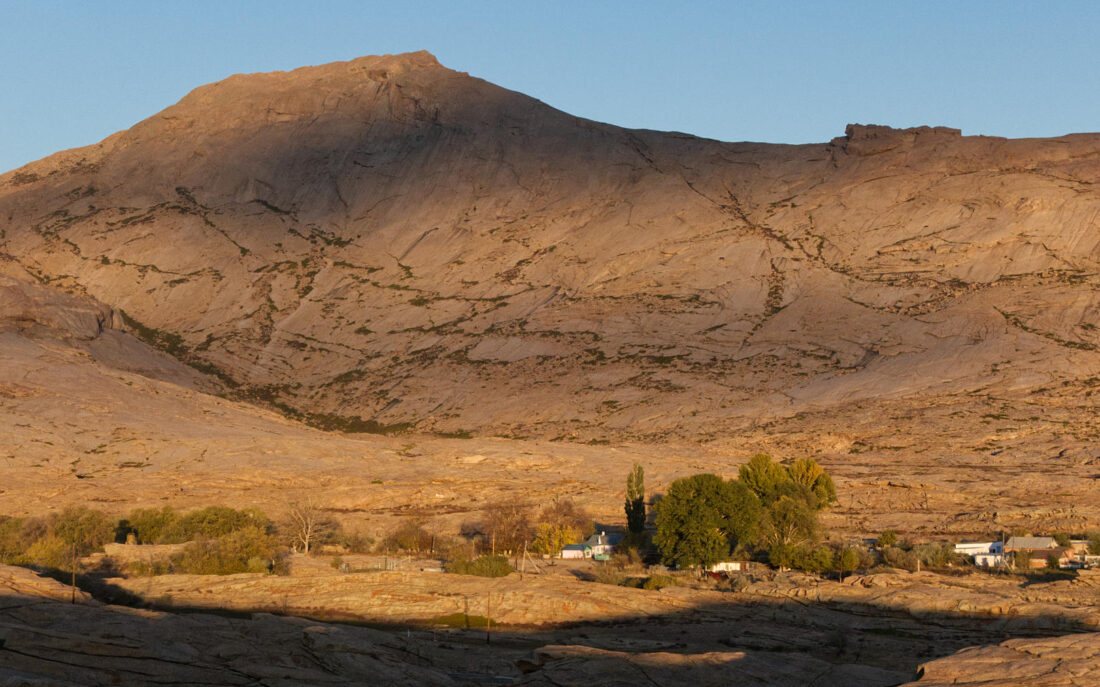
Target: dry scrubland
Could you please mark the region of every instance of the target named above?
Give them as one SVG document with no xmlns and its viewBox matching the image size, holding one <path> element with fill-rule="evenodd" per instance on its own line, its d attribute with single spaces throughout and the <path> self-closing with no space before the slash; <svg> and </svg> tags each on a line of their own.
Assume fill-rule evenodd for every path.
<svg viewBox="0 0 1100 687">
<path fill-rule="evenodd" d="M 678 134 L 627 130 L 580 119 L 442 66 L 424 52 L 229 79 L 197 89 L 171 108 L 94 146 L 66 151 L 0 177 L 0 515 L 40 515 L 83 503 L 119 516 L 135 507 L 256 506 L 277 517 L 290 500 L 314 499 L 350 528 L 379 534 L 413 518 L 451 534 L 493 502 L 570 497 L 604 523 L 622 522 L 622 485 L 632 464 L 643 464 L 651 496 L 682 476 L 709 471 L 731 478 L 750 456 L 813 457 L 834 476 L 841 501 L 821 515 L 825 528 L 843 538 L 894 529 L 911 538 L 962 537 L 1010 530 L 1082 532 L 1100 524 L 1098 390 L 1100 386 L 1100 135 L 1011 141 L 928 128 L 905 130 L 855 126 L 828 144 L 793 146 L 715 142 Z M 992 578 L 874 576 L 846 586 L 797 577 L 740 592 L 627 590 L 566 579 L 475 581 L 426 574 L 337 576 L 330 572 L 279 578 L 154 578 L 117 583 L 206 607 L 280 594 L 291 601 L 317 595 L 302 613 L 355 607 L 358 619 L 381 620 L 362 588 L 374 587 L 404 621 L 454 608 L 446 588 L 501 592 L 502 613 L 528 605 L 561 620 L 565 603 L 588 619 L 622 608 L 649 620 L 524 636 L 498 653 L 477 649 L 486 674 L 530 667 L 525 684 L 725 682 L 750 679 L 792 684 L 813 673 L 825 684 L 892 684 L 891 669 L 890 656 L 905 654 L 908 666 L 975 644 L 993 645 L 1011 636 L 1092 631 L 1093 578 L 1028 585 Z M 4 569 L 4 646 L 99 661 L 105 673 L 200 664 L 192 681 L 293 683 L 383 675 L 411 684 L 452 684 L 470 638 L 418 630 L 416 650 L 390 633 L 263 616 L 253 621 L 85 606 L 72 610 L 40 598 L 63 593 L 19 570 Z M 988 661 L 1009 661 L 1004 683 L 1094 681 L 1096 635 L 1009 641 L 929 663 L 925 683 L 975 682 Z M 614 645 L 612 637 L 660 636 L 660 646 Z M 180 640 L 175 654 L 156 648 L 156 631 Z M 82 630 L 107 623 L 98 644 L 81 644 Z M 257 643 L 289 647 L 279 656 L 255 653 Z M 2 670 L 36 672 L 16 660 Z"/>
</svg>

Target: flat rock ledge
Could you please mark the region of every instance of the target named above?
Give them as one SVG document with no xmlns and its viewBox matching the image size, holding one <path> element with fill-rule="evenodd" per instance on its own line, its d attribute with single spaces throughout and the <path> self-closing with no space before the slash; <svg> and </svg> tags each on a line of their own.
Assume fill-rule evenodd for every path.
<svg viewBox="0 0 1100 687">
<path fill-rule="evenodd" d="M 1002 687 L 1027 685 L 1034 687 L 1074 687 L 1100 684 L 1100 633 L 1083 633 L 1051 638 L 1010 640 L 998 645 L 967 648 L 953 655 L 923 664 L 920 669 L 920 678 L 905 687 L 937 687 L 977 685 L 984 687 Z"/>
</svg>

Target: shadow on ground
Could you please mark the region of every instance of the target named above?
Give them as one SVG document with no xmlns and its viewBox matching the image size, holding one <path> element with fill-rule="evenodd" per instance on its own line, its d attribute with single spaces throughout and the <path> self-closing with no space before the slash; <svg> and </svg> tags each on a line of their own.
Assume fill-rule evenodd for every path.
<svg viewBox="0 0 1100 687">
<path fill-rule="evenodd" d="M 496 684 L 517 679 L 520 684 L 644 684 L 889 685 L 914 680 L 921 664 L 969 646 L 995 644 L 1011 638 L 1045 637 L 1093 630 L 1068 616 L 992 616 L 970 613 L 910 613 L 862 604 L 805 602 L 729 594 L 729 602 L 705 603 L 683 611 L 594 622 L 535 627 L 495 626 L 490 636 L 484 629 L 362 622 L 336 609 L 312 619 L 281 618 L 277 605 L 241 610 L 177 607 L 165 599 L 145 599 L 90 575 L 80 581 L 100 601 L 125 607 L 89 607 L 22 597 L 0 597 L 4 649 L 0 653 L 0 668 L 66 680 L 74 666 L 90 671 L 80 684 L 110 684 L 116 675 L 126 684 L 154 684 L 155 666 L 184 662 L 194 669 L 212 672 L 201 681 L 217 682 L 237 673 L 273 685 L 285 678 L 263 677 L 263 671 L 318 670 L 326 679 L 378 673 L 377 660 L 389 667 L 392 684 L 432 684 L 431 679 L 468 684 Z"/>
</svg>

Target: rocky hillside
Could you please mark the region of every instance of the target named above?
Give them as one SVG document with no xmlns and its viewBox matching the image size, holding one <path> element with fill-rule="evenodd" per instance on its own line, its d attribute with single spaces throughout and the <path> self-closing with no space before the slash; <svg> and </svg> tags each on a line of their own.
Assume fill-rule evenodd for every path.
<svg viewBox="0 0 1100 687">
<path fill-rule="evenodd" d="M 861 412 L 891 403 L 910 421 L 930 408 L 962 403 L 971 426 L 1008 418 L 1033 403 L 1080 417 L 1100 376 L 1100 134 L 1034 141 L 965 136 L 946 128 L 893 129 L 853 125 L 830 143 L 796 146 L 716 142 L 680 134 L 623 129 L 581 119 L 443 66 L 423 52 L 361 59 L 281 73 L 240 75 L 194 90 L 174 106 L 98 144 L 58 154 L 0 176 L 0 253 L 42 281 L 110 304 L 127 328 L 178 358 L 217 375 L 232 393 L 333 429 L 417 431 L 590 440 L 715 437 L 775 420 Z M 1072 431 L 1078 446 L 1094 436 L 1087 422 Z"/>
</svg>

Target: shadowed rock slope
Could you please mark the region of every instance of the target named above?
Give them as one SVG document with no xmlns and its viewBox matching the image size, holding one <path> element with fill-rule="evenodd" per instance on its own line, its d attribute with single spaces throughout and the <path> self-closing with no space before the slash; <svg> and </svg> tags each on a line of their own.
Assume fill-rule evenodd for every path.
<svg viewBox="0 0 1100 687">
<path fill-rule="evenodd" d="M 217 373 L 234 393 L 336 429 L 398 429 L 575 439 L 708 438 L 774 421 L 865 412 L 868 404 L 896 404 L 899 416 L 981 401 L 1004 417 L 1031 404 L 1089 411 L 1100 370 L 1100 193 L 1100 135 L 1077 135 L 1041 141 L 962 136 L 952 129 L 855 126 L 828 144 L 792 146 L 717 142 L 674 133 L 628 130 L 584 120 L 443 66 L 425 52 L 360 59 L 283 73 L 240 75 L 194 90 L 176 105 L 98 144 L 58 154 L 0 177 L 0 251 L 44 282 L 93 296 L 117 309 L 128 327 L 175 356 Z M 1095 436 L 1095 428 L 1077 423 L 1067 449 L 1077 452 Z M 972 436 L 981 414 L 965 411 L 963 435 Z"/>
</svg>

